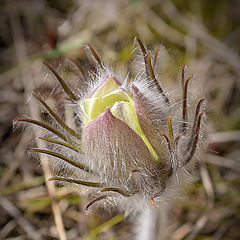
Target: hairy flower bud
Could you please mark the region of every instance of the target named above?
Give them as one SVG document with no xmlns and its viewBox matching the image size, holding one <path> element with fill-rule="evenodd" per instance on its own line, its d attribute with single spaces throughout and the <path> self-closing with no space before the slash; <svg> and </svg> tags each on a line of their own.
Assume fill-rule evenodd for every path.
<svg viewBox="0 0 240 240">
<path fill-rule="evenodd" d="M 124 123 L 121 123 L 123 128 L 122 130 L 127 132 L 126 128 L 130 132 L 128 135 L 133 135 L 132 131 L 133 131 L 140 136 L 143 142 L 144 148 L 147 146 L 149 152 L 154 160 L 158 160 L 158 156 L 154 150 L 146 137 L 142 131 L 138 121 L 138 117 L 135 108 L 135 104 L 133 99 L 130 95 L 126 90 L 120 87 L 120 83 L 116 81 L 112 76 L 108 76 L 94 92 L 91 97 L 83 100 L 80 105 L 83 113 L 83 119 L 85 126 L 83 137 L 83 146 L 86 150 L 92 143 L 86 142 L 84 137 L 87 135 L 89 130 L 92 131 L 92 128 L 97 125 L 93 123 L 97 121 L 100 125 L 98 117 L 112 114 L 112 118 L 116 118 L 122 121 Z M 107 121 L 106 118 L 102 117 L 106 122 L 105 124 L 108 129 L 111 121 Z M 116 139 L 119 143 L 122 133 L 120 128 L 118 139 Z M 124 139 L 127 141 L 125 143 L 128 147 L 128 139 Z M 89 127 L 88 124 L 93 121 Z M 106 137 L 110 140 L 112 138 Z M 101 145 L 101 142 L 97 143 Z"/>
<path fill-rule="evenodd" d="M 137 38 L 142 53 L 145 66 L 145 76 L 132 79 L 128 84 L 105 66 L 90 44 L 90 50 L 100 68 L 95 74 L 94 80 L 99 79 L 88 91 L 84 97 L 80 98 L 67 86 L 60 76 L 48 63 L 44 63 L 52 72 L 59 81 L 68 97 L 75 106 L 74 110 L 83 126 L 75 130 L 64 122 L 47 104 L 39 95 L 33 94 L 37 99 L 47 110 L 52 117 L 55 124 L 51 125 L 45 122 L 28 119 L 17 119 L 16 121 L 32 123 L 48 130 L 54 136 L 41 137 L 41 139 L 58 146 L 63 146 L 64 150 L 57 152 L 51 149 L 33 149 L 30 151 L 47 154 L 58 158 L 72 168 L 76 169 L 74 177 L 63 177 L 57 176 L 49 179 L 78 184 L 100 189 L 95 198 L 86 206 L 86 211 L 94 204 L 119 199 L 138 204 L 140 199 L 153 205 L 158 205 L 162 196 L 165 196 L 178 181 L 180 173 L 186 171 L 188 165 L 199 149 L 199 141 L 202 118 L 204 114 L 201 110 L 204 98 L 194 102 L 189 100 L 188 93 L 188 85 L 192 75 L 185 79 L 185 66 L 182 71 L 182 96 L 181 107 L 175 103 L 176 99 L 171 100 L 162 88 L 156 78 L 153 65 L 156 61 L 159 48 L 152 59 L 150 52 L 145 49 L 141 41 Z M 92 72 L 86 73 L 80 68 L 86 79 L 93 81 Z"/>
</svg>

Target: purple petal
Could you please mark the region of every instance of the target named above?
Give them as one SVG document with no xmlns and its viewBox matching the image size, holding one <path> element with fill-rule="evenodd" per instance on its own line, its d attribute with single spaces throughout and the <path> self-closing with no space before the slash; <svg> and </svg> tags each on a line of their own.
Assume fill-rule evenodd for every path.
<svg viewBox="0 0 240 240">
<path fill-rule="evenodd" d="M 107 108 L 105 113 L 100 115 L 87 125 L 83 132 L 82 142 L 84 151 L 87 156 L 90 160 L 90 167 L 95 171 L 100 173 L 100 177 L 106 179 L 110 179 L 116 183 L 118 183 L 128 179 L 130 172 L 136 168 L 144 173 L 149 172 L 153 174 L 153 169 L 155 166 L 147 147 L 139 135 L 138 135 L 125 123 L 113 116 L 109 108 Z"/>
<path fill-rule="evenodd" d="M 162 112 L 159 106 L 158 110 L 155 105 L 154 107 L 150 100 L 146 98 L 144 94 L 134 85 L 132 85 L 132 90 L 134 101 L 135 107 L 138 117 L 139 123 L 143 132 L 154 149 L 160 158 L 161 159 L 165 158 L 167 151 L 166 147 L 163 144 L 163 138 L 160 134 L 164 133 L 168 134 L 167 120 L 166 115 L 163 110 Z M 160 102 L 159 105 L 161 104 Z"/>
</svg>

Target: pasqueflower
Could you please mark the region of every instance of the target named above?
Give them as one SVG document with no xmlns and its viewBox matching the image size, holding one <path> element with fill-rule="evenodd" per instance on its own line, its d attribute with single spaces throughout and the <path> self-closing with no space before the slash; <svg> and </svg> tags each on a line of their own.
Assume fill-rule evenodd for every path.
<svg viewBox="0 0 240 240">
<path fill-rule="evenodd" d="M 56 71 L 47 62 L 43 63 L 49 68 L 59 81 L 74 106 L 73 110 L 83 125 L 75 130 L 64 122 L 47 104 L 39 95 L 34 94 L 35 98 L 45 107 L 54 120 L 54 126 L 42 121 L 27 119 L 19 119 L 15 120 L 35 124 L 48 130 L 50 134 L 40 138 L 54 145 L 61 146 L 61 150 L 57 152 L 51 149 L 31 149 L 30 152 L 37 152 L 53 156 L 75 169 L 73 177 L 56 176 L 49 179 L 83 185 L 93 188 L 98 188 L 95 198 L 86 206 L 86 211 L 94 204 L 106 201 L 110 202 L 119 199 L 138 204 L 140 199 L 153 205 L 158 205 L 162 196 L 177 183 L 180 173 L 186 171 L 188 165 L 198 150 L 201 122 L 203 116 L 202 103 L 206 100 L 202 98 L 194 103 L 188 98 L 188 85 L 193 75 L 185 79 L 185 66 L 182 71 L 182 98 L 181 105 L 177 104 L 175 99 L 169 99 L 168 94 L 160 85 L 156 78 L 154 68 L 160 48 L 155 52 L 154 57 L 146 49 L 140 40 L 136 38 L 143 55 L 145 74 L 140 77 L 122 79 L 105 66 L 90 44 L 89 47 L 90 51 L 95 59 L 99 69 L 96 73 L 85 72 L 80 68 L 86 78 L 89 78 L 90 86 L 83 97 L 78 97 L 75 91 L 70 89 Z"/>
</svg>

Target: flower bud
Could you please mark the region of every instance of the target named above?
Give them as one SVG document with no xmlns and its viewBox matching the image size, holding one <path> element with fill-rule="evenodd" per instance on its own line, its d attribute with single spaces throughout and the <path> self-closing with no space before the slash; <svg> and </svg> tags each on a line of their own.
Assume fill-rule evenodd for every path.
<svg viewBox="0 0 240 240">
<path fill-rule="evenodd" d="M 158 157 L 148 140 L 142 131 L 138 121 L 138 117 L 135 108 L 134 100 L 127 92 L 127 91 L 120 87 L 119 83 L 111 76 L 107 76 L 107 78 L 101 84 L 93 93 L 90 98 L 87 98 L 82 101 L 80 105 L 83 113 L 83 121 L 85 126 L 84 133 L 84 137 L 88 134 L 87 132 L 89 128 L 88 124 L 95 121 L 99 123 L 98 116 L 108 111 L 114 117 L 122 121 L 123 127 L 128 128 L 130 132 L 133 131 L 140 137 L 147 147 L 151 155 L 154 160 L 158 160 Z M 83 145 L 86 150 L 90 143 L 85 141 L 83 137 Z M 99 142 L 100 146 L 104 147 L 105 142 Z M 128 141 L 126 138 L 125 141 L 126 146 L 128 145 Z M 91 126 L 95 126 L 97 124 L 92 123 Z M 121 135 L 121 130 L 119 133 L 119 138 Z M 130 136 L 133 133 L 129 133 Z"/>
<path fill-rule="evenodd" d="M 54 124 L 28 119 L 21 119 L 15 120 L 38 125 L 48 131 L 47 137 L 39 138 L 54 145 L 61 146 L 60 152 L 52 151 L 51 147 L 47 149 L 32 149 L 31 152 L 37 152 L 50 155 L 58 158 L 68 166 L 74 170 L 75 176 L 67 178 L 57 176 L 50 179 L 99 188 L 98 196 L 87 205 L 86 210 L 92 205 L 105 200 L 116 202 L 115 199 L 133 199 L 138 206 L 136 199 L 146 200 L 153 205 L 160 203 L 161 197 L 167 195 L 179 180 L 180 173 L 186 171 L 196 152 L 199 152 L 199 139 L 201 135 L 201 124 L 204 112 L 201 112 L 204 97 L 196 102 L 188 97 L 188 85 L 192 75 L 185 79 L 184 74 L 184 67 L 182 74 L 182 105 L 179 109 L 179 100 L 169 98 L 167 93 L 156 79 L 152 62 L 155 64 L 159 49 L 154 55 L 153 59 L 140 40 L 137 39 L 143 54 L 146 76 L 131 79 L 131 84 L 127 84 L 112 71 L 105 67 L 93 48 L 89 45 L 90 50 L 101 70 L 95 73 L 95 79 L 99 79 L 99 84 L 89 90 L 87 94 L 81 99 L 68 87 L 60 76 L 48 63 L 44 63 L 52 72 L 59 81 L 68 97 L 76 107 L 82 127 L 75 130 L 64 122 L 47 104 L 40 96 L 34 94 L 35 98 L 44 106 L 52 117 Z M 84 78 L 92 79 L 93 74 L 85 73 L 81 70 L 84 74 Z M 87 181 L 90 179 L 95 181 Z"/>
</svg>

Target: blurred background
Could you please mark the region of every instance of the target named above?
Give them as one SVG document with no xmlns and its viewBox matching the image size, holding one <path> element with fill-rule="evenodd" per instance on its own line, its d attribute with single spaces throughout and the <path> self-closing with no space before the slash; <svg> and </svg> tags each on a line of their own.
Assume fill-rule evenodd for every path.
<svg viewBox="0 0 240 240">
<path fill-rule="evenodd" d="M 139 36 L 151 50 L 163 44 L 166 50 L 160 59 L 164 67 L 159 66 L 159 73 L 165 81 L 180 81 L 182 64 L 187 63 L 189 73 L 194 73 L 208 100 L 207 148 L 193 175 L 193 182 L 186 188 L 183 200 L 177 201 L 171 206 L 167 227 L 161 239 L 223 239 L 227 240 L 240 239 L 240 110 L 240 59 L 239 55 L 240 47 L 240 0 L 234 0 L 144 0 L 21 0 L 1 0 L 0 17 L 0 223 L 0 239 L 112 239 L 120 240 L 133 238 L 137 215 L 124 218 L 123 213 L 116 210 L 110 213 L 104 212 L 100 215 L 85 216 L 84 211 L 87 202 L 87 198 L 74 189 L 51 185 L 47 187 L 44 179 L 50 174 L 46 164 L 40 165 L 38 158 L 27 154 L 28 147 L 33 144 L 34 132 L 18 128 L 13 132 L 12 120 L 25 114 L 33 116 L 37 114 L 37 109 L 30 99 L 32 91 L 36 89 L 42 93 L 49 90 L 55 80 L 49 81 L 48 72 L 41 63 L 44 59 L 49 61 L 57 68 L 68 58 L 75 58 L 87 68 L 84 46 L 89 42 L 94 46 L 105 61 L 111 63 L 125 74 L 129 71 L 129 62 L 133 61 L 131 53 L 134 48 L 134 37 Z"/>
</svg>

